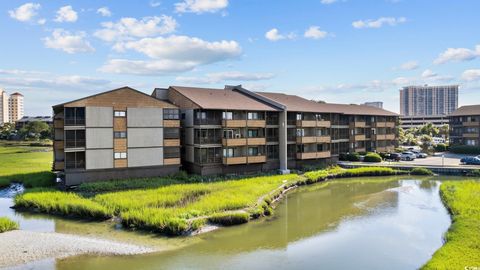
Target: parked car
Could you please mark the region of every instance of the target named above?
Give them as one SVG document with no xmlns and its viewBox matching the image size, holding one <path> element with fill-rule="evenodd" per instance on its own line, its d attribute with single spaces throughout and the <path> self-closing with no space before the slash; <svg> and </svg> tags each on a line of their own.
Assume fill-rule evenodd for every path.
<svg viewBox="0 0 480 270">
<path fill-rule="evenodd" d="M 400 161 L 401 159 L 401 155 L 398 153 L 392 153 L 388 154 L 385 158 L 386 160 L 391 161 Z"/>
<path fill-rule="evenodd" d="M 465 157 L 460 160 L 460 163 L 467 165 L 480 165 L 480 158 L 478 157 Z"/>
<path fill-rule="evenodd" d="M 416 158 L 416 154 L 412 152 L 402 152 L 401 157 L 402 160 L 411 161 L 415 159 Z"/>
<path fill-rule="evenodd" d="M 416 150 L 411 151 L 416 155 L 416 158 L 426 158 L 428 157 L 428 153 L 427 155 L 426 153 Z"/>
</svg>

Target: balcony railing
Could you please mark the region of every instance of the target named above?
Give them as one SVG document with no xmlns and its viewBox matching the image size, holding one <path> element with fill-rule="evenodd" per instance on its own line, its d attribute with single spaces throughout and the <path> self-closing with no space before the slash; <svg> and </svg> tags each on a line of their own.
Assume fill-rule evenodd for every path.
<svg viewBox="0 0 480 270">
<path fill-rule="evenodd" d="M 266 143 L 266 138 L 265 138 L 259 137 L 261 138 L 247 138 L 247 141 L 248 145 L 265 145 Z"/>
<path fill-rule="evenodd" d="M 248 156 L 247 158 L 247 162 L 250 163 L 261 163 L 266 162 L 266 156 L 264 155 L 258 155 L 256 156 Z"/>
<path fill-rule="evenodd" d="M 246 127 L 247 125 L 247 120 L 223 120 L 222 122 L 222 126 L 227 127 Z"/>
<path fill-rule="evenodd" d="M 221 144 L 222 142 L 222 138 L 220 137 L 198 137 L 194 138 L 194 143 L 197 144 Z"/>
<path fill-rule="evenodd" d="M 85 140 L 66 140 L 65 143 L 65 148 L 84 148 L 85 146 Z"/>
<path fill-rule="evenodd" d="M 247 157 L 245 156 L 241 156 L 239 157 L 223 157 L 223 164 L 228 165 L 242 164 L 246 164 L 247 162 Z"/>
<path fill-rule="evenodd" d="M 266 121 L 264 120 L 247 120 L 247 126 L 250 127 L 265 127 L 266 125 Z"/>
<path fill-rule="evenodd" d="M 67 126 L 84 126 L 85 124 L 85 119 L 83 118 L 65 118 L 64 121 L 64 125 Z"/>
<path fill-rule="evenodd" d="M 320 152 L 311 152 L 297 153 L 297 159 L 302 159 L 300 160 L 309 159 L 325 158 L 329 158 L 331 155 L 330 151 L 322 151 Z"/>
<path fill-rule="evenodd" d="M 229 139 L 224 138 L 222 141 L 223 146 L 243 146 L 247 144 L 247 139 L 245 138 L 235 138 Z"/>
</svg>

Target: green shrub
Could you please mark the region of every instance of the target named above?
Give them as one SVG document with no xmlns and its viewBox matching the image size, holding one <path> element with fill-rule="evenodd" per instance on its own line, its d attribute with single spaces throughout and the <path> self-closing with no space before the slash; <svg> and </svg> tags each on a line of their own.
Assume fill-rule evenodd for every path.
<svg viewBox="0 0 480 270">
<path fill-rule="evenodd" d="M 0 217 L 0 233 L 2 233 L 8 231 L 15 230 L 19 228 L 19 224 L 17 222 L 13 221 L 6 217 Z"/>
<path fill-rule="evenodd" d="M 341 171 L 334 175 L 334 177 L 350 177 L 371 176 L 380 176 L 395 175 L 406 174 L 409 172 L 407 171 L 395 170 L 391 168 L 385 167 L 361 167 L 359 168 L 354 168 Z"/>
<path fill-rule="evenodd" d="M 339 160 L 346 161 L 351 161 L 355 162 L 356 161 L 360 161 L 360 155 L 357 153 L 341 153 L 339 156 Z"/>
<path fill-rule="evenodd" d="M 430 170 L 426 168 L 418 167 L 417 168 L 413 168 L 410 172 L 411 175 L 434 175 L 434 173 Z"/>
<path fill-rule="evenodd" d="M 307 179 L 307 181 L 305 181 L 305 184 L 309 184 L 320 181 L 324 180 L 328 177 L 329 173 L 327 170 L 321 170 L 317 171 L 313 171 L 305 173 L 304 175 Z"/>
<path fill-rule="evenodd" d="M 206 223 L 206 219 L 202 218 L 198 218 L 200 219 L 196 219 L 191 222 L 190 226 L 192 231 L 194 231 L 198 230 L 203 227 Z"/>
<path fill-rule="evenodd" d="M 472 170 L 466 174 L 468 175 L 466 176 L 480 177 L 480 169 L 475 169 L 477 170 Z"/>
<path fill-rule="evenodd" d="M 364 162 L 380 162 L 382 161 L 382 157 L 379 154 L 375 153 L 367 153 L 364 158 Z"/>
<path fill-rule="evenodd" d="M 447 145 L 443 143 L 440 143 L 436 145 L 435 146 L 434 148 L 436 152 L 443 152 L 447 151 Z"/>
<path fill-rule="evenodd" d="M 249 214 L 244 212 L 237 212 L 233 213 L 218 213 L 213 215 L 208 218 L 209 222 L 226 226 L 230 226 L 238 224 L 247 223 L 249 219 Z"/>
<path fill-rule="evenodd" d="M 473 155 L 480 154 L 480 147 L 478 146 L 460 145 L 449 146 L 449 151 L 453 153 L 464 154 L 469 154 Z"/>
</svg>

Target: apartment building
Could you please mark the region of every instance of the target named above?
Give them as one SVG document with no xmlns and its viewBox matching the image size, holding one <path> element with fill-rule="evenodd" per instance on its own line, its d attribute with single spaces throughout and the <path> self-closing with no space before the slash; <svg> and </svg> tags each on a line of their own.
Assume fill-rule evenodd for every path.
<svg viewBox="0 0 480 270">
<path fill-rule="evenodd" d="M 447 115 L 458 109 L 458 85 L 436 86 L 430 86 L 426 85 L 424 86 L 411 86 L 400 88 L 400 114 L 403 116 L 430 116 Z"/>
<path fill-rule="evenodd" d="M 451 145 L 461 145 L 480 146 L 480 105 L 472 105 L 468 106 L 463 106 L 459 108 L 449 115 L 450 127 L 450 141 Z"/>
<path fill-rule="evenodd" d="M 447 115 L 436 115 L 432 116 L 400 116 L 400 121 L 401 125 L 399 126 L 403 129 L 406 129 L 420 127 L 430 123 L 439 128 L 447 124 L 449 124 L 449 116 Z"/>
<path fill-rule="evenodd" d="M 180 165 L 180 143 L 179 138 L 180 130 L 179 111 L 177 107 L 167 102 L 159 100 L 129 87 L 125 87 L 53 106 L 54 130 L 54 163 L 53 168 L 63 179 L 63 184 L 67 186 L 77 185 L 81 183 L 99 180 L 160 176 L 178 172 Z"/>
<path fill-rule="evenodd" d="M 239 86 L 227 86 L 223 89 L 213 89 L 173 86 L 166 89 L 156 88 L 151 95 L 162 100 L 167 100 L 181 109 L 182 143 L 182 165 L 188 171 L 204 175 L 273 170 L 278 169 L 286 172 L 290 168 L 295 168 L 311 165 L 327 164 L 335 161 L 341 152 L 376 151 L 381 152 L 392 151 L 395 145 L 396 137 L 395 132 L 397 115 L 382 109 L 368 106 L 318 103 L 297 96 L 278 93 L 266 93 L 249 91 Z"/>
<path fill-rule="evenodd" d="M 381 108 L 382 110 L 383 106 L 383 102 L 379 101 L 375 101 L 371 102 L 366 102 L 360 105 L 370 106 L 378 108 Z"/>
<path fill-rule="evenodd" d="M 22 118 L 24 115 L 24 97 L 21 93 L 15 92 L 9 96 L 8 102 L 9 118 L 9 122 L 14 123 L 18 120 Z"/>
<path fill-rule="evenodd" d="M 9 122 L 9 118 L 8 101 L 8 96 L 6 92 L 2 89 L 0 89 L 0 125 L 2 125 L 5 123 Z"/>
</svg>

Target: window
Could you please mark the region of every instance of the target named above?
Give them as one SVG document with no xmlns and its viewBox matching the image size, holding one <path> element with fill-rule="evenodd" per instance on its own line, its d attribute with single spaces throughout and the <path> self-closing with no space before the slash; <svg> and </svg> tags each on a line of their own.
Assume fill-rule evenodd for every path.
<svg viewBox="0 0 480 270">
<path fill-rule="evenodd" d="M 248 137 L 251 138 L 258 138 L 259 136 L 259 131 L 256 129 L 249 129 L 248 132 Z"/>
<path fill-rule="evenodd" d="M 303 137 L 305 133 L 304 129 L 296 129 L 296 136 L 299 137 Z"/>
<path fill-rule="evenodd" d="M 223 151 L 223 156 L 226 157 L 233 157 L 234 153 L 233 154 L 233 149 L 231 148 L 224 148 Z"/>
<path fill-rule="evenodd" d="M 66 152 L 65 155 L 65 168 L 68 169 L 85 169 L 85 152 Z"/>
<path fill-rule="evenodd" d="M 179 128 L 164 128 L 164 139 L 179 139 L 180 135 L 179 130 Z"/>
<path fill-rule="evenodd" d="M 164 114 L 163 119 L 166 120 L 179 120 L 179 110 L 177 109 L 164 109 L 163 112 Z"/>
<path fill-rule="evenodd" d="M 301 113 L 297 113 L 296 116 L 296 120 L 302 120 L 302 114 Z"/>
<path fill-rule="evenodd" d="M 114 111 L 114 117 L 126 117 L 126 111 Z"/>
<path fill-rule="evenodd" d="M 127 137 L 127 133 L 126 131 L 122 131 L 120 132 L 114 132 L 114 138 L 125 138 Z"/>
<path fill-rule="evenodd" d="M 248 150 L 248 155 L 251 156 L 256 156 L 260 153 L 259 152 L 257 147 L 249 147 Z"/>
<path fill-rule="evenodd" d="M 64 124 L 68 126 L 72 126 L 76 125 L 81 126 L 85 125 L 85 108 L 83 107 L 66 107 L 65 110 L 65 117 Z"/>
<path fill-rule="evenodd" d="M 259 117 L 259 113 L 257 112 L 249 112 L 247 115 L 248 118 L 246 119 L 251 120 L 256 120 L 260 119 Z"/>
<path fill-rule="evenodd" d="M 178 147 L 164 147 L 164 158 L 179 158 L 180 156 L 180 148 Z"/>
<path fill-rule="evenodd" d="M 207 112 L 196 112 L 196 119 L 205 119 L 207 118 L 206 113 Z"/>
<path fill-rule="evenodd" d="M 477 141 L 473 139 L 467 139 L 466 141 L 465 139 L 465 144 L 471 146 L 475 146 L 477 145 Z"/>
<path fill-rule="evenodd" d="M 85 130 L 66 130 L 65 133 L 65 147 L 68 148 L 80 148 L 85 147 Z"/>
<path fill-rule="evenodd" d="M 114 154 L 114 158 L 117 159 L 126 159 L 127 157 L 127 153 L 125 152 L 115 152 Z"/>
<path fill-rule="evenodd" d="M 232 120 L 233 118 L 233 113 L 231 112 L 223 112 L 222 114 L 222 118 L 226 120 Z"/>
</svg>

